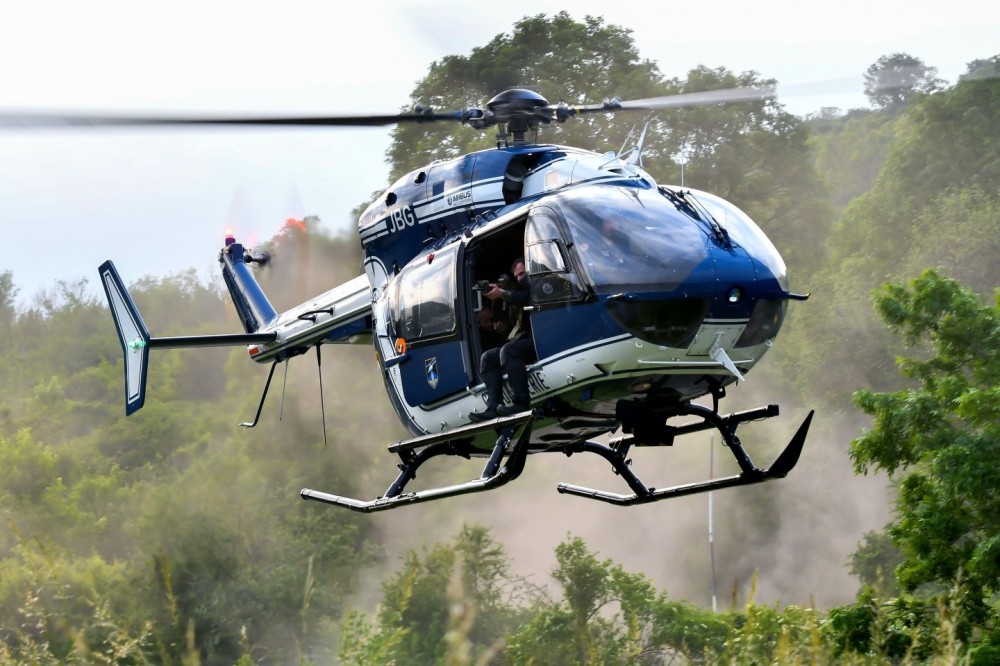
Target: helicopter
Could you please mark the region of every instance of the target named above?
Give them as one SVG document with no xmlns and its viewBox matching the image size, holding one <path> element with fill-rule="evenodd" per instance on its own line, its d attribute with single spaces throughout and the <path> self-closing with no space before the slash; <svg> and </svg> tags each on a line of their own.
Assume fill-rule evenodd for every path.
<svg viewBox="0 0 1000 666">
<path fill-rule="evenodd" d="M 249 429 L 257 425 L 277 366 L 314 350 L 318 366 L 325 344 L 371 344 L 393 410 L 411 437 L 388 444 L 400 470 L 382 495 L 368 501 L 306 488 L 301 498 L 366 513 L 498 488 L 520 476 L 531 453 L 592 454 L 604 458 L 629 489 L 624 494 L 560 482 L 560 493 L 626 506 L 784 478 L 799 460 L 813 415 L 811 410 L 781 453 L 767 469 L 756 466 L 736 432 L 740 424 L 778 416 L 777 404 L 726 414 L 719 409 L 728 387 L 742 380 L 774 343 L 790 301 L 805 301 L 809 296 L 790 291 L 785 263 L 763 231 L 740 208 L 709 192 L 658 184 L 641 164 L 644 129 L 631 149 L 606 153 L 537 142 L 541 127 L 583 115 L 764 99 L 773 89 L 747 88 L 626 101 L 615 98 L 591 105 L 552 104 L 531 89 L 513 88 L 498 93 L 484 105 L 442 113 L 421 106 L 405 114 L 296 118 L 34 117 L 33 123 L 86 125 L 197 124 L 364 126 L 455 121 L 477 130 L 497 128 L 497 146 L 426 165 L 399 178 L 361 214 L 358 223 L 363 273 L 282 313 L 275 310 L 255 277 L 253 266 L 266 266 L 271 256 L 243 245 L 228 231 L 218 255 L 222 276 L 244 331 L 235 334 L 152 337 L 112 260 L 98 269 L 124 355 L 125 415 L 135 414 L 145 402 L 150 349 L 244 345 L 253 361 L 270 366 L 254 419 L 239 424 Z M 501 283 L 515 258 L 525 267 L 535 360 L 527 367 L 530 403 L 526 408 L 482 421 L 472 416 L 488 402 L 479 360 L 490 344 L 479 320 L 493 306 L 483 293 Z M 737 475 L 665 488 L 649 487 L 633 469 L 629 453 L 635 447 L 669 447 L 681 435 L 716 430 L 740 467 Z M 485 459 L 481 476 L 464 483 L 417 490 L 407 489 L 420 467 L 438 456 Z M 505 377 L 505 400 L 513 397 Z"/>
</svg>

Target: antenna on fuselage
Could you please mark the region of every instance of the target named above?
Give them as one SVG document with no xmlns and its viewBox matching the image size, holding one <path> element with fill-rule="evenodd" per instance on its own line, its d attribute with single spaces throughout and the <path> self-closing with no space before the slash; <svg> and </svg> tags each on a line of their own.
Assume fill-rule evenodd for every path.
<svg viewBox="0 0 1000 666">
<path fill-rule="evenodd" d="M 324 441 L 324 445 L 328 444 L 326 424 L 325 421 L 325 403 L 323 389 L 321 365 L 321 353 L 320 349 L 322 343 L 316 344 L 318 373 L 319 379 L 320 400 L 321 406 L 321 413 Z"/>
<path fill-rule="evenodd" d="M 628 156 L 624 161 L 630 165 L 637 165 L 643 168 L 642 159 L 642 151 L 644 142 L 648 128 L 650 122 L 646 122 L 636 144 L 633 148 L 626 150 L 625 146 L 631 138 L 633 132 L 630 132 L 618 155 L 619 159 Z"/>
</svg>

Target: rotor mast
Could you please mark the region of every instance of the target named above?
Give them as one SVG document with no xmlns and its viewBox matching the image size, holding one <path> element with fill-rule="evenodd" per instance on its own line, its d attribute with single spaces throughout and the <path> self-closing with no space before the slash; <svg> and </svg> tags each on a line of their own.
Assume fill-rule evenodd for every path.
<svg viewBox="0 0 1000 666">
<path fill-rule="evenodd" d="M 527 122 L 522 118 L 517 118 L 505 123 L 498 123 L 496 139 L 498 148 L 510 147 L 511 145 L 516 146 L 531 145 L 537 143 L 539 124 Z M 527 132 L 531 132 L 530 139 L 526 137 Z"/>
</svg>

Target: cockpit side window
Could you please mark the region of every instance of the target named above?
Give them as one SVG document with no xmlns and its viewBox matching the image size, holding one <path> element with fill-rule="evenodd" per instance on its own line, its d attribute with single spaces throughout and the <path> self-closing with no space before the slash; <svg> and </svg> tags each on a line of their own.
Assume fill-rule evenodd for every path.
<svg viewBox="0 0 1000 666">
<path fill-rule="evenodd" d="M 412 264 L 397 276 L 395 296 L 392 306 L 393 327 L 396 335 L 410 341 L 441 336 L 453 333 L 456 327 L 454 262 L 455 249 L 438 252 L 431 261 Z"/>
<path fill-rule="evenodd" d="M 566 271 L 566 263 L 563 257 L 559 240 L 544 240 L 529 244 L 526 269 L 530 275 L 539 275 L 549 273 L 560 273 Z"/>
<path fill-rule="evenodd" d="M 582 297 L 583 293 L 578 276 L 570 270 L 563 236 L 555 219 L 546 213 L 537 211 L 530 216 L 525 230 L 526 268 L 533 302 L 540 304 L 576 300 Z"/>
</svg>

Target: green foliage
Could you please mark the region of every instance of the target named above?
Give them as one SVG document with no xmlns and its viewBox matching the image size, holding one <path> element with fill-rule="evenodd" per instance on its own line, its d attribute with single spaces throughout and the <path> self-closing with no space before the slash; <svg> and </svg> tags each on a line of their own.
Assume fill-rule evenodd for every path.
<svg viewBox="0 0 1000 666">
<path fill-rule="evenodd" d="M 47 447 L 38 445 L 33 439 L 28 429 L 22 429 L 12 440 L 0 439 L 0 468 L 5 472 L 0 480 L 5 497 L 4 505 L 9 506 L 11 501 L 35 502 L 39 501 L 52 480 L 56 468 L 57 456 Z"/>
<path fill-rule="evenodd" d="M 950 90 L 928 96 L 910 108 L 896 128 L 896 137 L 888 156 L 884 171 L 876 181 L 872 190 L 854 202 L 846 212 L 838 230 L 843 235 L 834 258 L 842 259 L 859 252 L 880 263 L 895 261 L 908 249 L 911 239 L 919 238 L 922 228 L 912 226 L 913 219 L 940 196 L 975 187 L 988 192 L 995 192 L 1000 181 L 1000 161 L 997 156 L 995 138 L 1000 130 L 1000 115 L 996 110 L 1000 95 L 1000 80 L 970 80 L 958 84 Z"/>
<path fill-rule="evenodd" d="M 761 606 L 750 601 L 744 609 L 744 613 L 732 616 L 730 634 L 724 644 L 721 662 L 728 664 L 791 663 L 822 663 L 829 653 L 829 649 L 824 643 L 820 634 L 820 616 L 814 611 L 793 606 L 780 610 L 776 607 Z"/>
<path fill-rule="evenodd" d="M 534 610 L 533 618 L 508 637 L 508 648 L 503 654 L 507 664 L 650 664 L 665 663 L 678 657 L 697 662 L 709 655 L 721 653 L 730 628 L 727 618 L 699 609 L 688 603 L 669 600 L 665 593 L 657 591 L 645 576 L 628 572 L 610 560 L 600 560 L 580 538 L 573 536 L 556 547 L 557 567 L 552 576 L 562 589 L 562 601 L 545 603 Z"/>
<path fill-rule="evenodd" d="M 877 625 L 877 604 L 874 599 L 870 588 L 865 588 L 860 594 L 857 602 L 847 606 L 831 609 L 824 626 L 824 631 L 833 644 L 837 656 L 853 653 L 858 654 L 870 654 L 873 650 L 873 632 Z"/>
<path fill-rule="evenodd" d="M 895 572 L 897 567 L 902 561 L 902 555 L 886 529 L 878 532 L 870 531 L 865 534 L 856 551 L 851 555 L 849 566 L 851 573 L 857 577 L 864 586 L 880 590 L 885 595 L 891 596 L 898 593 L 898 587 L 895 581 Z"/>
<path fill-rule="evenodd" d="M 956 653 L 959 649 L 955 639 L 955 628 L 944 606 L 937 607 L 910 596 L 899 596 L 887 599 L 878 594 L 868 585 L 859 592 L 857 603 L 831 610 L 822 628 L 826 639 L 834 645 L 834 655 L 839 658 L 860 655 L 869 657 L 876 656 L 892 661 L 919 659 L 923 661 L 930 661 L 937 657 Z"/>
<path fill-rule="evenodd" d="M 825 122 L 811 120 L 808 124 L 812 132 L 809 143 L 815 159 L 817 171 L 822 174 L 829 187 L 831 202 L 837 211 L 841 211 L 853 199 L 870 190 L 884 164 L 895 133 L 896 117 L 887 114 L 865 113 Z"/>
<path fill-rule="evenodd" d="M 857 305 L 869 301 L 871 291 L 882 282 L 906 282 L 927 266 L 949 273 L 974 290 L 989 291 L 995 287 L 995 267 L 1000 261 L 998 235 L 1000 175 L 995 138 L 1000 132 L 1000 116 L 997 112 L 1000 79 L 972 79 L 914 101 L 902 116 L 844 121 L 844 142 L 860 146 L 851 150 L 846 146 L 836 149 L 845 156 L 865 153 L 864 141 L 880 147 L 891 129 L 891 141 L 885 161 L 870 190 L 852 199 L 831 231 L 828 263 L 813 276 L 811 288 L 814 297 L 806 307 L 793 310 L 784 340 L 796 348 L 794 370 L 799 387 L 834 407 L 850 409 L 847 397 L 860 385 L 877 391 L 890 389 L 897 343 L 873 313 Z M 850 161 L 823 161 L 831 182 L 845 182 L 841 173 L 850 171 Z M 832 133 L 816 142 L 832 150 L 840 140 Z M 873 132 L 866 136 L 863 130 L 868 125 Z"/>
<path fill-rule="evenodd" d="M 343 634 L 338 656 L 344 666 L 395 665 L 394 655 L 401 649 L 401 642 L 408 632 L 402 625 L 399 615 L 383 614 L 380 621 L 385 624 L 378 627 L 362 613 L 358 611 L 351 611 L 343 622 Z M 392 630 L 381 628 L 383 626 L 393 626 Z"/>
<path fill-rule="evenodd" d="M 150 623 L 134 621 L 129 617 L 133 608 L 129 593 L 130 575 L 127 566 L 107 562 L 99 557 L 75 557 L 61 549 L 48 547 L 38 542 L 20 541 L 12 556 L 0 561 L 0 611 L 5 619 L 0 634 L 0 658 L 9 659 L 0 663 L 64 663 L 69 660 L 84 663 L 149 663 L 152 633 Z"/>
<path fill-rule="evenodd" d="M 864 75 L 864 92 L 870 103 L 877 109 L 895 110 L 904 106 L 920 94 L 926 94 L 939 89 L 943 81 L 936 77 L 937 72 L 936 68 L 927 66 L 919 59 L 904 53 L 895 53 L 881 57 L 867 69 Z"/>
<path fill-rule="evenodd" d="M 14 283 L 13 275 L 10 270 L 0 272 L 0 333 L 5 339 L 9 339 L 11 330 L 16 318 L 16 311 L 15 307 L 16 299 L 19 290 Z"/>
<path fill-rule="evenodd" d="M 502 613 L 513 620 L 498 630 L 496 616 L 480 617 L 482 584 L 503 581 L 504 575 L 470 575 L 459 563 L 473 534 L 503 561 L 507 558 L 483 529 L 465 527 L 450 545 L 437 545 L 422 557 L 408 552 L 399 571 L 384 582 L 382 602 L 374 618 L 355 611 L 345 620 L 339 656 L 343 665 L 418 664 L 602 665 L 657 665 L 673 663 L 732 664 L 888 664 L 904 662 L 954 663 L 967 652 L 959 640 L 951 606 L 930 607 L 911 598 L 881 599 L 867 587 L 856 604 L 831 610 L 827 617 L 810 608 L 766 606 L 750 601 L 742 608 L 718 614 L 668 599 L 665 592 L 657 591 L 644 576 L 627 572 L 610 560 L 601 560 L 581 539 L 572 536 L 557 546 L 553 578 L 562 591 L 556 602 L 535 594 L 509 594 L 524 585 L 519 581 L 507 582 L 508 594 L 501 599 Z M 989 636 L 966 653 L 982 660 L 994 654 Z M 490 628 L 489 636 L 472 637 L 485 626 Z M 493 642 L 485 647 L 483 637 Z"/>
<path fill-rule="evenodd" d="M 525 584 L 509 577 L 509 559 L 501 546 L 481 526 L 464 526 L 451 544 L 438 544 L 421 558 L 414 550 L 406 553 L 401 571 L 383 582 L 383 597 L 376 628 L 356 613 L 345 628 L 341 658 L 350 664 L 393 663 L 399 665 L 445 663 L 448 655 L 460 651 L 472 659 L 491 654 L 507 631 L 516 626 L 520 611 L 506 602 L 508 595 L 526 592 Z"/>
<path fill-rule="evenodd" d="M 348 514 L 327 512 L 294 499 L 308 477 L 350 492 L 354 475 L 363 476 L 368 459 L 346 446 L 335 457 L 322 450 L 318 417 L 305 423 L 299 414 L 297 372 L 289 373 L 288 404 L 282 422 L 276 418 L 248 434 L 235 425 L 256 406 L 261 369 L 247 362 L 246 352 L 171 350 L 152 354 L 148 402 L 140 413 L 125 419 L 122 408 L 122 357 L 106 305 L 87 294 L 86 283 L 64 284 L 6 320 L 11 358 L 0 383 L 0 628 L 0 663 L 255 663 L 260 659 L 285 660 L 292 654 L 327 662 L 345 603 L 365 565 L 378 559 L 364 522 Z M 154 335 L 224 332 L 237 325 L 218 291 L 201 284 L 190 271 L 166 278 L 145 278 L 130 287 L 138 306 Z M 341 281 L 357 274 L 357 244 L 318 235 L 311 236 L 312 262 L 324 267 L 326 281 Z M 351 375 L 360 392 L 381 393 L 377 375 L 360 371 L 361 357 L 346 350 L 323 369 Z M 349 415 L 347 396 L 337 399 L 338 418 L 347 421 L 334 435 L 361 440 L 360 428 L 389 440 L 390 429 Z M 281 284 L 295 284 L 294 263 L 275 262 L 266 278 Z"/>
<path fill-rule="evenodd" d="M 850 454 L 859 473 L 880 470 L 899 476 L 898 515 L 889 532 L 906 557 L 896 572 L 904 590 L 950 591 L 960 620 L 978 627 L 989 626 L 993 620 L 990 601 L 1000 588 L 1000 506 L 996 491 L 1000 486 L 1000 475 L 994 462 L 1000 453 L 1000 294 L 992 307 L 981 303 L 974 293 L 930 270 L 906 286 L 886 285 L 876 303 L 882 318 L 911 345 L 919 345 L 917 355 L 899 359 L 900 372 L 911 382 L 910 388 L 884 394 L 861 389 L 856 395 L 857 404 L 875 420 L 871 429 L 851 443 Z"/>
</svg>

